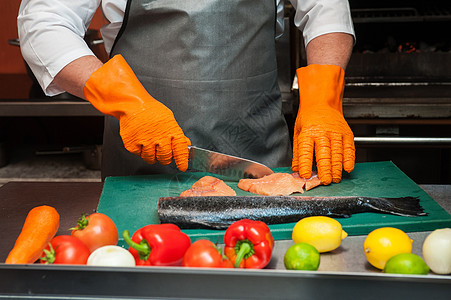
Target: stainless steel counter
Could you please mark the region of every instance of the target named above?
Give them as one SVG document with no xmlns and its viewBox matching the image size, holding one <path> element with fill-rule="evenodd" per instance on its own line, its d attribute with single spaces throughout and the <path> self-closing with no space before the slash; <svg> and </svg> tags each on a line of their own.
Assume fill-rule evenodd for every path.
<svg viewBox="0 0 451 300">
<path fill-rule="evenodd" d="M 432 273 L 425 276 L 384 274 L 367 263 L 362 247 L 365 236 L 351 236 L 346 238 L 338 249 L 321 255 L 321 263 L 318 271 L 286 271 L 283 265 L 283 255 L 293 241 L 276 241 L 273 258 L 268 268 L 261 270 L 207 269 L 173 267 L 169 268 L 151 267 L 121 268 L 108 268 L 81 266 L 43 266 L 38 264 L 13 266 L 0 264 L 0 298 L 17 299 L 159 299 L 163 298 L 180 299 L 380 299 L 449 299 L 451 292 L 451 276 L 436 275 Z M 9 209 L 2 205 L 2 214 L 8 221 L 2 222 L 3 232 L 14 231 L 19 232 L 23 221 L 13 215 L 14 207 L 23 207 L 50 202 L 59 207 L 64 229 L 81 210 L 88 210 L 95 206 L 100 196 L 101 183 L 73 183 L 55 183 L 9 183 L 0 188 L 0 201 L 8 201 Z M 451 212 L 451 185 L 425 185 L 421 187 L 447 211 Z M 415 232 L 407 234 L 414 240 L 413 252 L 421 256 L 422 243 L 429 232 Z M 13 242 L 3 233 L 1 238 L 3 242 Z M 83 204 L 73 204 L 76 198 Z M 2 250 L 1 256 L 7 254 Z"/>
<path fill-rule="evenodd" d="M 28 99 L 21 99 L 17 100 L 0 100 L 0 117 L 28 117 L 32 116 L 34 117 L 67 116 L 71 117 L 76 116 L 104 116 L 100 112 L 93 107 L 89 102 L 80 100 L 74 100 L 72 101 L 68 100 L 62 101 L 50 100 Z"/>
</svg>

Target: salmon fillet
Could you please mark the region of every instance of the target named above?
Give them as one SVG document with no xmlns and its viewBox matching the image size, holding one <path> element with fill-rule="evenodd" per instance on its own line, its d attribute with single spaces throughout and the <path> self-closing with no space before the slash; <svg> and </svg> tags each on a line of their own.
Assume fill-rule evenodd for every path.
<svg viewBox="0 0 451 300">
<path fill-rule="evenodd" d="M 210 176 L 204 176 L 194 183 L 191 188 L 181 193 L 180 197 L 206 196 L 236 196 L 236 192 L 231 188 L 223 181 L 217 178 Z"/>
<path fill-rule="evenodd" d="M 238 184 L 238 187 L 243 190 L 256 194 L 268 196 L 280 196 L 289 195 L 295 193 L 303 193 L 304 182 L 288 173 L 273 173 L 275 174 L 268 175 L 258 179 L 241 179 Z"/>
<path fill-rule="evenodd" d="M 300 177 L 299 173 L 295 172 L 297 173 L 292 173 L 291 175 L 302 184 L 303 188 L 308 191 L 309 190 L 317 186 L 321 185 L 321 182 L 317 174 L 312 174 L 312 176 L 308 179 L 301 177 Z"/>
<path fill-rule="evenodd" d="M 258 179 L 243 179 L 239 181 L 238 186 L 241 189 L 256 194 L 268 196 L 286 196 L 295 193 L 303 193 L 305 187 L 305 190 L 309 190 L 321 184 L 320 180 L 316 174 L 312 175 L 312 177 L 308 179 L 303 178 L 297 173 L 273 173 L 275 174 L 268 175 Z"/>
</svg>

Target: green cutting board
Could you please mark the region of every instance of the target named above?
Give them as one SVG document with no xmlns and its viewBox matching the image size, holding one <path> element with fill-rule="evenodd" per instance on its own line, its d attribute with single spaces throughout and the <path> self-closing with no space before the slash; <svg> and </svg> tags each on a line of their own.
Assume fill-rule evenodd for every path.
<svg viewBox="0 0 451 300">
<path fill-rule="evenodd" d="M 373 213 L 362 213 L 353 215 L 348 218 L 341 218 L 337 219 L 349 235 L 364 235 L 379 227 L 389 226 L 398 228 L 407 232 L 420 231 L 427 231 L 445 227 L 451 227 L 451 216 L 436 202 L 413 181 L 391 162 L 376 162 L 372 163 L 357 163 L 352 174 L 344 174 L 341 183 L 327 186 L 320 186 L 304 193 L 305 196 L 358 196 L 381 197 L 398 197 L 411 196 L 420 198 L 420 203 L 429 216 L 419 217 L 405 217 Z M 170 197 L 177 196 L 183 191 L 190 188 L 192 184 L 203 176 L 213 174 L 198 172 L 200 173 L 182 173 L 174 175 L 156 175 L 113 177 L 106 178 L 97 211 L 108 215 L 117 225 L 120 234 L 126 229 L 132 233 L 138 229 L 148 224 L 158 224 L 157 205 L 159 197 Z M 222 243 L 224 230 L 199 229 L 182 230 L 189 235 L 193 241 L 199 239 L 208 239 L 214 242 Z M 291 232 L 295 223 L 270 225 L 273 236 L 277 240 L 291 239 Z M 224 181 L 235 190 L 237 195 L 253 195 L 239 189 L 236 182 Z M 289 168 L 276 168 L 275 172 L 290 172 Z M 124 240 L 120 239 L 119 244 L 123 246 Z"/>
</svg>

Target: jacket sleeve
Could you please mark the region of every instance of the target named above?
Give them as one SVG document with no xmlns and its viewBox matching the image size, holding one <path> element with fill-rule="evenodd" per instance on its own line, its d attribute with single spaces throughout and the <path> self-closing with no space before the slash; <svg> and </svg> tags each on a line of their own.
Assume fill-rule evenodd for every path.
<svg viewBox="0 0 451 300">
<path fill-rule="evenodd" d="M 306 45 L 314 38 L 324 34 L 338 32 L 351 34 L 354 38 L 355 42 L 355 34 L 348 0 L 290 0 L 293 6 L 296 10 L 294 20 L 295 25 L 302 31 L 305 44 Z"/>
<path fill-rule="evenodd" d="M 17 21 L 21 52 L 25 60 L 33 72 L 40 85 L 47 95 L 51 96 L 65 92 L 52 84 L 54 78 L 62 68 L 72 61 L 83 56 L 90 55 L 94 55 L 83 39 L 86 31 L 100 3 L 100 0 L 23 0 L 19 9 Z"/>
</svg>

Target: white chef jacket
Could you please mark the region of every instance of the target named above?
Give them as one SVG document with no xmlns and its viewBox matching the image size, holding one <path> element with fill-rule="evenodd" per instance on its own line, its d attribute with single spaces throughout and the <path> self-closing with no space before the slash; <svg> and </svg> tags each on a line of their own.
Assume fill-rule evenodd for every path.
<svg viewBox="0 0 451 300">
<path fill-rule="evenodd" d="M 18 21 L 18 30 L 21 50 L 24 58 L 30 67 L 39 83 L 48 96 L 56 95 L 65 91 L 52 83 L 55 76 L 69 63 L 83 56 L 94 55 L 85 42 L 83 38 L 95 12 L 100 4 L 103 14 L 109 23 L 100 29 L 106 50 L 109 53 L 122 23 L 127 0 L 22 0 L 19 10 Z M 295 24 L 303 33 L 306 46 L 313 38 L 327 33 L 340 32 L 354 35 L 354 32 L 348 0 L 290 0 L 296 11 L 294 19 Z M 278 16 L 283 16 L 283 0 L 276 0 Z M 280 33 L 282 23 L 278 22 L 278 30 Z"/>
</svg>

